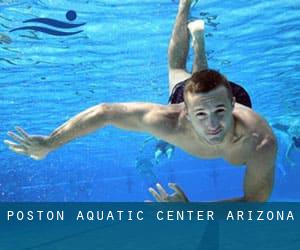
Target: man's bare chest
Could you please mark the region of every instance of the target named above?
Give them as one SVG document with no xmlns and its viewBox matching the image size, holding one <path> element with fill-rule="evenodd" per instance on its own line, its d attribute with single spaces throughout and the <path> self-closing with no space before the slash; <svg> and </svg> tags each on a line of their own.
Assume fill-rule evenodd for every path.
<svg viewBox="0 0 300 250">
<path fill-rule="evenodd" d="M 191 154 L 197 157 L 204 159 L 209 159 L 222 158 L 234 165 L 242 165 L 246 163 L 251 154 L 252 143 L 250 138 L 246 137 L 240 137 L 235 140 L 231 143 L 226 144 L 222 145 L 211 145 L 200 142 L 191 138 L 191 139 L 183 143 L 181 140 L 182 149 Z"/>
</svg>

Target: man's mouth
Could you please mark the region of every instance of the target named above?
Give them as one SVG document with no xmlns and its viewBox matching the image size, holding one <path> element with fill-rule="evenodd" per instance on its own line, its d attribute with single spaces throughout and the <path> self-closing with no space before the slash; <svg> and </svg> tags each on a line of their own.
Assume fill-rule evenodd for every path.
<svg viewBox="0 0 300 250">
<path fill-rule="evenodd" d="M 220 127 L 214 130 L 210 130 L 208 131 L 208 135 L 215 135 L 219 134 L 222 130 L 222 128 Z"/>
</svg>

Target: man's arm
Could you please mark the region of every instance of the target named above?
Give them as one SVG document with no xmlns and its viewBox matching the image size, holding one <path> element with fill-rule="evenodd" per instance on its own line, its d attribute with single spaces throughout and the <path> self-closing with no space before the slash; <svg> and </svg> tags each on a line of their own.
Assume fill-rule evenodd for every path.
<svg viewBox="0 0 300 250">
<path fill-rule="evenodd" d="M 253 154 L 250 158 L 246 164 L 247 166 L 244 182 L 244 196 L 242 199 L 245 201 L 255 201 L 262 202 L 267 201 L 272 192 L 273 186 L 274 177 L 275 165 L 277 150 L 277 145 L 275 137 L 271 135 L 268 135 L 257 145 Z"/>
<path fill-rule="evenodd" d="M 277 151 L 277 145 L 275 137 L 273 135 L 269 135 L 261 141 L 256 147 L 255 150 L 246 163 L 246 171 L 244 179 L 244 196 L 242 197 L 235 198 L 223 200 L 217 202 L 246 202 L 250 201 L 257 202 L 262 202 L 267 201 L 272 192 L 273 186 L 274 171 Z"/>
<path fill-rule="evenodd" d="M 166 111 L 166 107 L 162 105 L 147 103 L 116 103 L 114 104 L 101 104 L 90 108 L 80 113 L 59 127 L 49 136 L 49 140 L 52 147 L 55 148 L 73 139 L 90 133 L 107 125 L 112 125 L 122 129 L 135 131 L 155 133 L 156 134 L 163 134 L 169 131 L 161 124 L 167 125 L 163 122 L 167 122 L 164 118 L 164 114 Z"/>
<path fill-rule="evenodd" d="M 27 155 L 35 159 L 42 159 L 50 152 L 74 139 L 92 132 L 107 125 L 113 125 L 120 128 L 128 130 L 149 132 L 155 135 L 167 139 L 171 132 L 172 122 L 167 112 L 168 107 L 156 104 L 146 103 L 120 103 L 118 104 L 102 104 L 94 106 L 78 114 L 53 131 L 49 136 L 30 136 L 25 131 L 20 128 L 18 128 L 19 135 L 9 132 L 8 134 L 20 144 L 17 144 L 6 140 L 5 142 L 9 147 L 12 150 L 18 153 Z"/>
</svg>

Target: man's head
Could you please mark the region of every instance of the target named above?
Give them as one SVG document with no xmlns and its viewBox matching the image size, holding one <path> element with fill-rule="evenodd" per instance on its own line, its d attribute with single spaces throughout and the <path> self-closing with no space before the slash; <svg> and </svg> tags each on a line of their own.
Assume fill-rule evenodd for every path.
<svg viewBox="0 0 300 250">
<path fill-rule="evenodd" d="M 210 144 L 218 144 L 222 142 L 225 136 L 233 124 L 233 119 L 232 112 L 235 100 L 232 95 L 231 87 L 226 78 L 217 71 L 209 69 L 194 73 L 186 83 L 184 91 L 184 101 L 186 106 L 188 118 L 191 122 L 197 134 L 207 141 Z"/>
</svg>

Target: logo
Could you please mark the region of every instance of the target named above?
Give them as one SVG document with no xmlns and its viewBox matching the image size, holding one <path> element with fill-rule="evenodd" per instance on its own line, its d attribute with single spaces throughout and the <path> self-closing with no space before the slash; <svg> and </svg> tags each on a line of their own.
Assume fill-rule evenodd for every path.
<svg viewBox="0 0 300 250">
<path fill-rule="evenodd" d="M 86 24 L 87 23 L 81 23 L 77 24 L 69 23 L 73 21 L 77 18 L 77 15 L 75 11 L 71 10 L 69 10 L 66 14 L 66 19 L 70 22 L 65 22 L 49 18 L 39 18 L 29 19 L 22 22 L 25 23 L 31 23 L 44 24 L 53 27 L 53 28 L 49 28 L 40 26 L 25 26 L 17 28 L 10 30 L 10 32 L 12 32 L 20 30 L 31 30 L 40 32 L 45 33 L 56 36 L 68 36 L 77 34 L 83 31 L 84 30 L 66 32 L 61 30 L 55 29 L 54 28 L 58 28 L 60 29 L 67 30 L 77 28 Z"/>
</svg>

